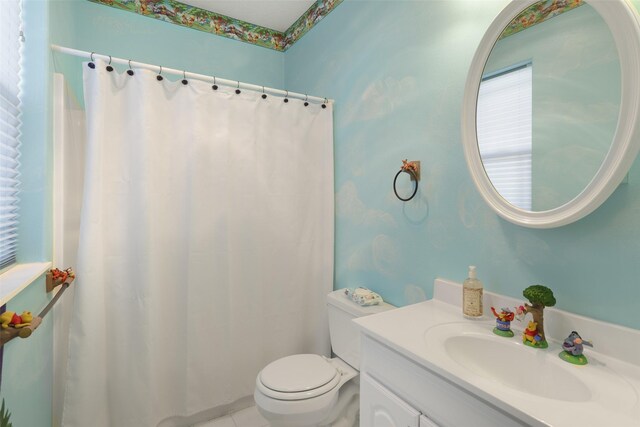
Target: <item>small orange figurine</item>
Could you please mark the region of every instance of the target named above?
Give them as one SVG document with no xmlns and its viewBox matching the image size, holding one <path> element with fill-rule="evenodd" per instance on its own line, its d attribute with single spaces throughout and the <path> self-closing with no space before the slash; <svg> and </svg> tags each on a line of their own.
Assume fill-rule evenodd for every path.
<svg viewBox="0 0 640 427">
<path fill-rule="evenodd" d="M 65 283 L 71 283 L 75 278 L 75 273 L 72 268 L 68 268 L 65 270 L 61 270 L 57 268 L 52 268 L 46 276 L 46 288 L 47 292 L 52 292 L 56 287 L 61 285 Z"/>
<path fill-rule="evenodd" d="M 53 281 L 57 283 L 63 283 L 69 278 L 75 278 L 75 274 L 71 268 L 69 268 L 65 270 L 61 270 L 56 268 L 50 270 L 52 277 Z"/>
<path fill-rule="evenodd" d="M 514 334 L 510 327 L 511 321 L 513 321 L 515 317 L 515 313 L 506 307 L 502 308 L 500 313 L 497 312 L 494 307 L 490 307 L 492 312 L 496 318 L 496 326 L 492 331 L 497 335 L 505 337 L 513 337 Z"/>
</svg>

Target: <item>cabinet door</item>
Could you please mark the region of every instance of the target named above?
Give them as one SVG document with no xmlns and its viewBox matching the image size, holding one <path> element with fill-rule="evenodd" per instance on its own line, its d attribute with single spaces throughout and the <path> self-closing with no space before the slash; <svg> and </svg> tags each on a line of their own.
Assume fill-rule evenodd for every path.
<svg viewBox="0 0 640 427">
<path fill-rule="evenodd" d="M 420 419 L 419 427 L 439 427 L 437 424 L 425 416 L 421 414 Z"/>
<path fill-rule="evenodd" d="M 420 413 L 367 374 L 363 374 L 361 379 L 360 390 L 360 425 L 363 427 L 419 427 L 419 422 Z"/>
</svg>

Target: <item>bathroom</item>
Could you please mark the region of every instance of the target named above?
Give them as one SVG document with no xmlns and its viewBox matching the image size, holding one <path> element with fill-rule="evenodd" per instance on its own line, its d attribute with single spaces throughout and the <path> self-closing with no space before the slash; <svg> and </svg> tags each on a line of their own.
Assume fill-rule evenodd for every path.
<svg viewBox="0 0 640 427">
<path fill-rule="evenodd" d="M 497 15 L 513 2 L 506 0 L 435 0 L 395 1 L 347 0 L 336 2 L 334 8 L 284 52 L 147 17 L 116 7 L 119 1 L 63 0 L 23 0 L 24 40 L 20 211 L 18 263 L 46 262 L 54 259 L 56 198 L 54 158 L 54 73 L 63 74 L 71 95 L 83 100 L 83 59 L 51 50 L 56 45 L 256 85 L 332 100 L 333 121 L 333 193 L 335 206 L 332 271 L 327 272 L 332 289 L 367 287 L 398 308 L 433 299 L 434 279 L 443 278 L 462 284 L 469 265 L 476 265 L 486 291 L 521 300 L 523 288 L 537 283 L 553 288 L 557 309 L 631 329 L 640 330 L 640 266 L 640 166 L 636 158 L 623 182 L 597 209 L 575 222 L 552 228 L 529 228 L 504 220 L 483 200 L 468 169 L 463 142 L 463 108 L 467 78 L 478 46 Z M 61 351 L 55 338 L 58 319 L 55 311 L 29 339 L 12 341 L 3 347 L 0 391 L 15 427 L 62 426 L 61 402 L 55 377 L 60 363 L 54 356 Z M 414 200 L 402 202 L 393 194 L 393 181 L 404 159 L 420 161 L 419 187 Z M 43 291 L 45 278 L 40 276 L 7 303 L 7 310 L 41 309 L 53 298 Z M 640 0 L 624 1 L 640 12 Z M 117 73 L 125 73 L 128 66 L 116 63 Z M 166 74 L 166 79 L 178 82 L 183 76 Z M 292 97 L 290 107 L 303 101 Z M 113 313 L 126 318 L 129 313 Z"/>
</svg>

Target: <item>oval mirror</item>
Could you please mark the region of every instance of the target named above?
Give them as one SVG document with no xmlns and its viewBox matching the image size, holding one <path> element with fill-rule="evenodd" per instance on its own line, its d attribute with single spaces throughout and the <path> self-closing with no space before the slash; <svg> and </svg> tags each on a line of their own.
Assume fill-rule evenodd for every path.
<svg viewBox="0 0 640 427">
<path fill-rule="evenodd" d="M 502 217 L 516 224 L 536 228 L 558 227 L 580 219 L 601 205 L 622 181 L 640 149 L 639 123 L 640 89 L 638 74 L 640 67 L 640 31 L 636 9 L 623 0 L 573 0 L 514 0 L 498 15 L 483 38 L 475 54 L 466 83 L 462 119 L 463 142 L 467 163 L 476 186 L 487 203 Z"/>
</svg>

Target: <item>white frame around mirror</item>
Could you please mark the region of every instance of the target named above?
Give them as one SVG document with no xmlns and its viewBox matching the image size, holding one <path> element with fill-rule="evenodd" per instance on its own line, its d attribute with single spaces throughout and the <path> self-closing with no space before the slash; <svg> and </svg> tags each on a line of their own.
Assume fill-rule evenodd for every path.
<svg viewBox="0 0 640 427">
<path fill-rule="evenodd" d="M 512 223 L 532 228 L 550 228 L 562 226 L 576 221 L 592 212 L 606 200 L 622 181 L 633 163 L 640 148 L 640 75 L 640 19 L 634 6 L 626 0 L 590 0 L 586 2 L 596 10 L 610 29 L 618 51 L 621 70 L 621 95 L 619 119 L 611 147 L 598 171 L 592 180 L 579 195 L 567 203 L 554 209 L 545 211 L 527 211 L 510 204 L 496 191 L 486 173 L 481 159 L 477 141 L 476 122 L 476 109 L 479 88 L 486 62 L 498 38 L 507 25 L 520 13 L 539 0 L 512 0 L 495 19 L 483 37 L 473 59 L 466 82 L 462 112 L 462 139 L 466 161 L 473 180 L 482 197 L 496 213 Z"/>
</svg>

